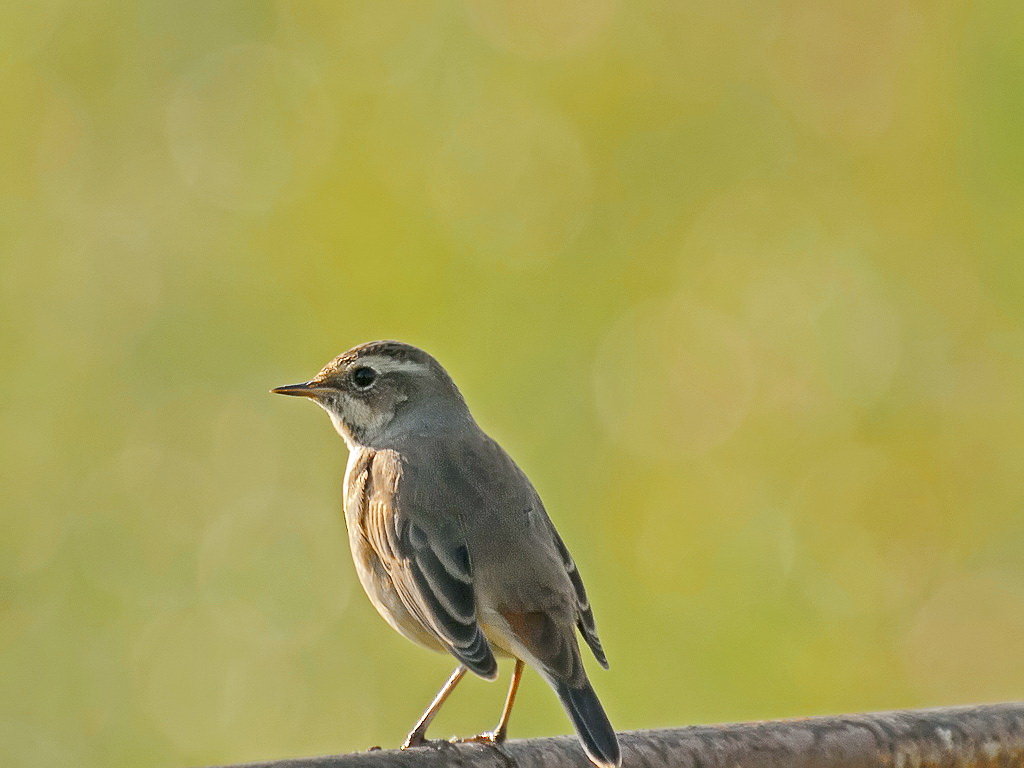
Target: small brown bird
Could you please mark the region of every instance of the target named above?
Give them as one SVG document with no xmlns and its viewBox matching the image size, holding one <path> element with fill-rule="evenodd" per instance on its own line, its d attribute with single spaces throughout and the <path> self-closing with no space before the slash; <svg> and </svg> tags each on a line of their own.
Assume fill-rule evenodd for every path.
<svg viewBox="0 0 1024 768">
<path fill-rule="evenodd" d="M 453 655 L 460 663 L 405 740 L 403 748 L 424 745 L 427 727 L 467 669 L 490 681 L 498 678 L 496 656 L 516 659 L 511 684 L 495 730 L 464 740 L 502 743 L 525 662 L 538 671 L 556 692 L 593 764 L 618 767 L 621 757 L 616 735 L 586 675 L 576 636 L 577 628 L 603 668 L 608 666 L 580 574 L 530 481 L 501 447 L 478 427 L 450 376 L 434 358 L 420 349 L 393 340 L 361 344 L 329 362 L 311 381 L 273 389 L 275 393 L 308 397 L 325 409 L 350 450 L 345 479 L 345 516 L 358 577 L 377 610 L 393 628 L 417 644 Z"/>
</svg>

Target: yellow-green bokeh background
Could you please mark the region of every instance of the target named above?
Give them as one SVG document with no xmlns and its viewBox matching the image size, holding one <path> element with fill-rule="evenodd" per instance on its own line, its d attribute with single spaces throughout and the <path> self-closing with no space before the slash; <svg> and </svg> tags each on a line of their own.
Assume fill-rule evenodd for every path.
<svg viewBox="0 0 1024 768">
<path fill-rule="evenodd" d="M 405 642 L 376 617 L 354 580 L 338 508 L 345 449 L 317 408 L 266 394 L 269 387 L 305 378 L 341 349 L 372 338 L 395 337 L 432 350 L 456 377 L 482 424 L 508 447 L 534 479 L 586 576 L 613 668 L 594 679 L 618 728 L 1021 698 L 1024 682 L 1024 8 L 1019 2 L 546 0 L 141 2 L 45 0 L 6 5 L 0 30 L 0 232 L 3 363 L 0 549 L 0 761 L 6 766 L 184 766 L 395 745 L 452 665 Z M 440 735 L 488 728 L 499 706 L 500 686 L 468 681 L 440 720 Z M 566 732 L 568 726 L 552 695 L 531 676 L 513 722 L 518 736 Z"/>
</svg>

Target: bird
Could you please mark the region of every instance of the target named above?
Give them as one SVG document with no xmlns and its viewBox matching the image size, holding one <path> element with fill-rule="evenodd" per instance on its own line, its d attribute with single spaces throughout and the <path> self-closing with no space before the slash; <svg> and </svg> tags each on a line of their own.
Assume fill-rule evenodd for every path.
<svg viewBox="0 0 1024 768">
<path fill-rule="evenodd" d="M 497 725 L 492 731 L 453 741 L 501 744 L 507 738 L 509 720 L 525 665 L 529 665 L 554 689 L 591 763 L 602 768 L 621 765 L 620 745 L 584 667 L 577 631 L 602 667 L 609 668 L 581 575 L 532 483 L 504 449 L 478 426 L 454 380 L 434 357 L 415 346 L 387 339 L 358 345 L 331 360 L 310 381 L 271 389 L 272 393 L 309 398 L 324 409 L 349 450 L 344 480 L 344 516 L 358 578 L 377 611 L 391 627 L 416 644 L 454 656 L 458 665 L 401 745 L 403 749 L 439 744 L 425 738 L 430 722 L 468 670 L 489 681 L 498 679 L 498 657 L 514 660 L 511 681 Z"/>
</svg>

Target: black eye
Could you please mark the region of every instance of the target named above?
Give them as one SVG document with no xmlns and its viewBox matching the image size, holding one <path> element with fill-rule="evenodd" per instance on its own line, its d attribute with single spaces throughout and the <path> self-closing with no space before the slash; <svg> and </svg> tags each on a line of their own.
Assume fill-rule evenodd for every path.
<svg viewBox="0 0 1024 768">
<path fill-rule="evenodd" d="M 367 389 L 374 383 L 377 377 L 377 372 L 371 368 L 367 367 L 359 367 L 354 370 L 351 375 L 352 380 L 355 386 L 360 389 Z"/>
</svg>

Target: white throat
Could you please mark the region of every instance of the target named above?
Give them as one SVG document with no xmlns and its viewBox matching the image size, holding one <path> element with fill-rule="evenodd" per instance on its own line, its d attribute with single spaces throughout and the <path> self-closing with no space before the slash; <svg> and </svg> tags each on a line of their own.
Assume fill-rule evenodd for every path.
<svg viewBox="0 0 1024 768">
<path fill-rule="evenodd" d="M 391 412 L 375 412 L 370 406 L 363 402 L 352 398 L 341 397 L 327 401 L 315 401 L 327 412 L 335 429 L 345 442 L 350 451 L 363 445 L 353 435 L 347 424 L 356 424 L 361 425 L 365 438 L 371 438 L 380 433 L 393 417 Z"/>
</svg>

